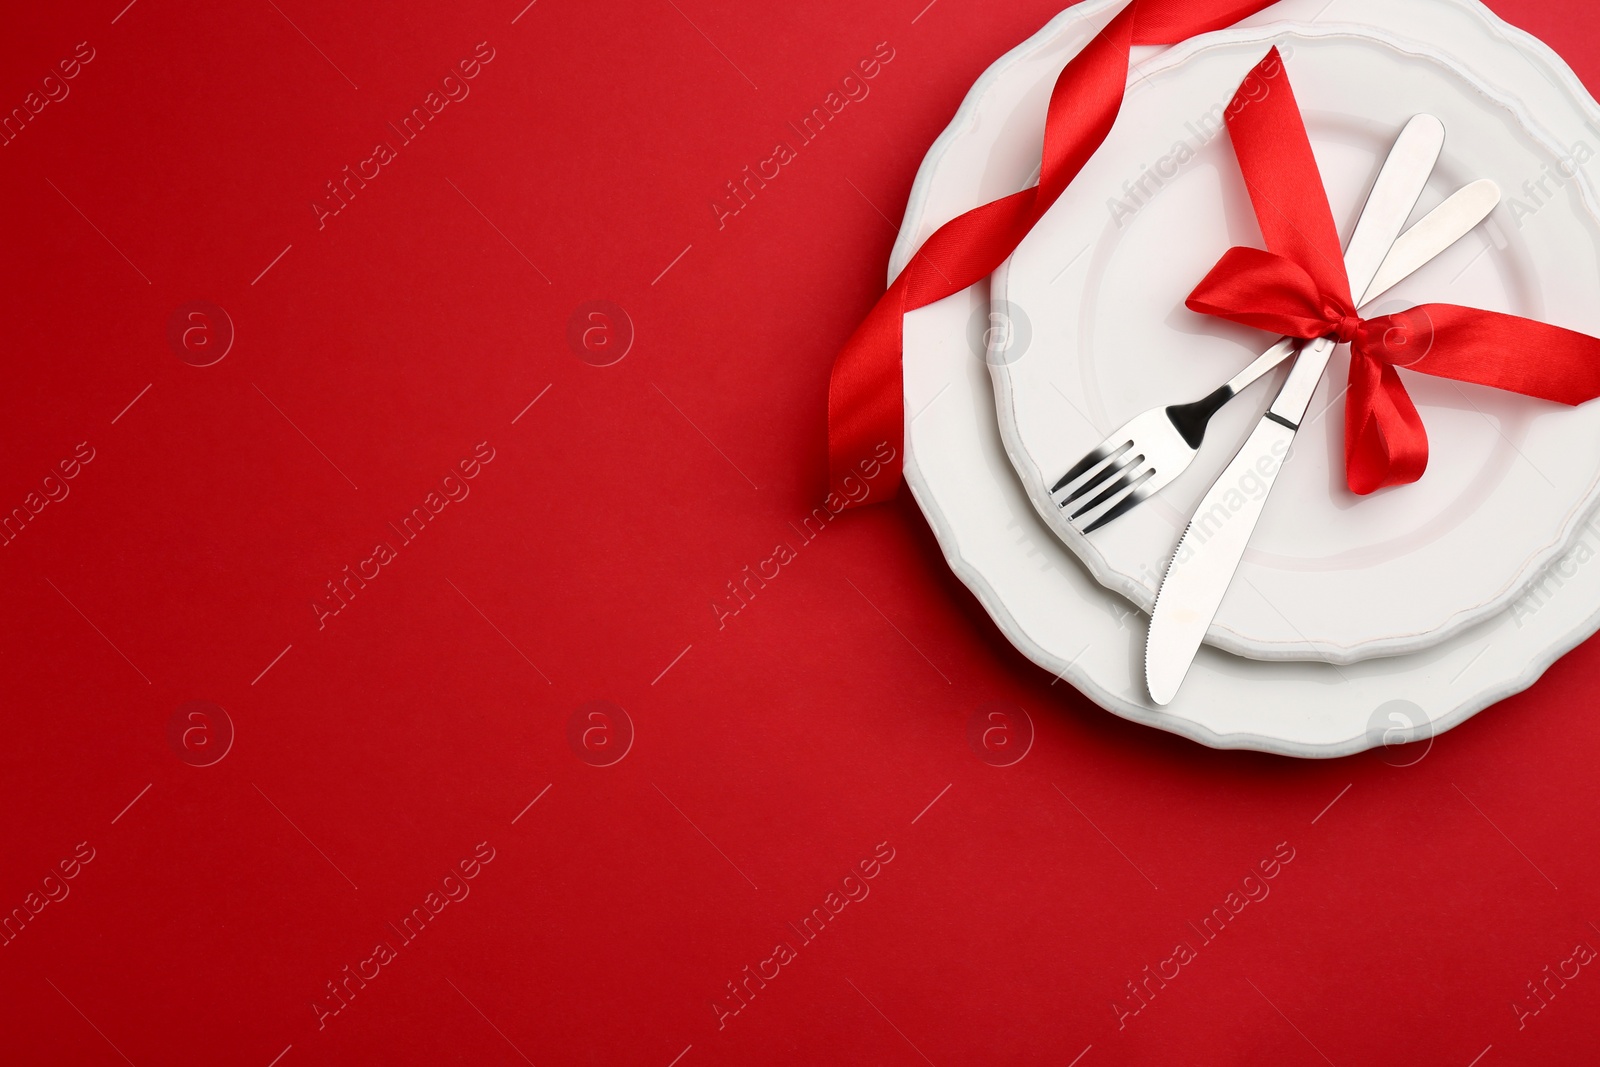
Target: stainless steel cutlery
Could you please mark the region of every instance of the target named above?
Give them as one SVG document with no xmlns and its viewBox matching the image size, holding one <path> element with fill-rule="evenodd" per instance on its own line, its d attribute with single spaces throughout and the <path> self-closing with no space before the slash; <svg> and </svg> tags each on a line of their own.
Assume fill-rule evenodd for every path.
<svg viewBox="0 0 1600 1067">
<path fill-rule="evenodd" d="M 1188 467 L 1199 450 L 1209 421 L 1230 399 L 1283 362 L 1301 342 L 1285 336 L 1218 389 L 1194 402 L 1149 409 L 1116 429 L 1053 484 L 1050 495 L 1059 508 L 1072 509 L 1068 519 L 1086 534 L 1102 527 L 1165 487 Z M 1499 204 L 1500 189 L 1486 178 L 1463 186 L 1393 242 L 1361 302 L 1372 302 L 1476 227 Z"/>
</svg>

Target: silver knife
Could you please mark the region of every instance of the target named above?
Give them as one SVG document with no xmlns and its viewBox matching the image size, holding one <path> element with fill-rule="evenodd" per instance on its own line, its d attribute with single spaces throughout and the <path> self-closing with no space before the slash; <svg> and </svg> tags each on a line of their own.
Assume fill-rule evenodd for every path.
<svg viewBox="0 0 1600 1067">
<path fill-rule="evenodd" d="M 1230 584 L 1287 453 L 1337 341 L 1321 337 L 1304 345 L 1289 375 L 1267 413 L 1201 501 L 1180 540 L 1155 599 L 1147 641 L 1145 671 L 1149 692 L 1156 705 L 1168 704 L 1176 694 Z M 1346 273 L 1358 306 L 1364 303 L 1389 250 L 1417 202 L 1442 149 L 1445 129 L 1436 117 L 1424 114 L 1413 117 L 1398 137 L 1371 190 L 1345 253 Z M 1244 497 L 1244 504 L 1234 511 L 1223 500 L 1247 474 L 1265 483 L 1265 490 Z"/>
</svg>

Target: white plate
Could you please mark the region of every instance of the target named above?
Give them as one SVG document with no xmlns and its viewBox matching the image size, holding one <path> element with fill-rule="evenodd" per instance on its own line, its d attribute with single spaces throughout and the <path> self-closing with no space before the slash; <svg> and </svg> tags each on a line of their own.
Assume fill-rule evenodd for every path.
<svg viewBox="0 0 1600 1067">
<path fill-rule="evenodd" d="M 1424 652 L 1342 666 L 1303 662 L 1262 663 L 1204 648 L 1175 702 L 1162 710 L 1149 704 L 1142 682 L 1143 617 L 1095 581 L 1039 518 L 1014 475 L 1000 440 L 986 366 L 967 339 L 987 321 L 987 285 L 980 285 L 906 316 L 904 399 L 908 414 L 906 478 L 952 565 L 1019 650 L 1119 715 L 1220 747 L 1252 748 L 1304 756 L 1342 756 L 1393 740 L 1394 714 L 1434 734 L 1532 683 L 1548 664 L 1600 626 L 1600 567 L 1592 564 L 1600 536 L 1587 531 L 1528 594 L 1495 617 Z M 891 263 L 891 278 L 940 224 L 970 208 L 1031 182 L 1049 89 L 1061 67 L 1115 13 L 1117 0 L 1094 0 L 1065 12 L 986 72 L 923 163 Z M 1386 0 L 1339 0 L 1336 15 L 1378 24 L 1400 45 L 1421 36 L 1521 99 L 1561 143 L 1595 142 L 1600 113 L 1566 65 L 1543 45 L 1466 0 L 1442 0 L 1426 5 L 1392 5 Z M 1286 0 L 1242 25 L 1316 16 L 1324 0 Z"/>
<path fill-rule="evenodd" d="M 1341 231 L 1347 240 L 1373 177 L 1400 128 L 1418 111 L 1438 116 L 1447 130 L 1445 149 L 1416 217 L 1471 180 L 1485 176 L 1518 193 L 1523 182 L 1570 166 L 1572 156 L 1455 61 L 1399 47 L 1384 35 L 1309 26 L 1309 34 L 1236 31 L 1180 46 L 1142 65 L 1114 134 L 991 282 L 994 308 L 1029 321 L 1028 341 L 991 354 L 1000 429 L 1013 463 L 1040 513 L 1100 581 L 1147 612 L 1190 515 L 1270 401 L 1283 372 L 1252 389 L 1215 419 L 1197 459 L 1177 480 L 1128 514 L 1085 538 L 1051 502 L 1049 486 L 1110 432 L 1144 409 L 1203 397 L 1277 338 L 1186 310 L 1183 299 L 1228 246 L 1260 244 L 1260 233 L 1219 114 L 1244 77 L 1273 41 L 1280 43 Z M 1429 647 L 1505 609 L 1566 548 L 1600 493 L 1600 403 L 1574 408 L 1484 387 L 1401 371 L 1427 428 L 1431 460 L 1422 481 L 1360 497 L 1348 490 L 1342 466 L 1347 349 L 1332 361 L 1208 637 L 1217 648 L 1260 659 L 1318 659 L 1342 664 Z M 1525 217 L 1502 204 L 1480 232 L 1472 234 L 1373 306 L 1395 310 L 1432 300 L 1507 312 L 1600 332 L 1600 226 L 1574 181 L 1539 210 Z M 1253 475 L 1236 500 L 1267 492 Z"/>
</svg>

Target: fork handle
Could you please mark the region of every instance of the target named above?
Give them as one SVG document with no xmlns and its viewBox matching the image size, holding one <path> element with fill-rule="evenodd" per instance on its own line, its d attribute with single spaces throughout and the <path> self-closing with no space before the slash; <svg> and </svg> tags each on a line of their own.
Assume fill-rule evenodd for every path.
<svg viewBox="0 0 1600 1067">
<path fill-rule="evenodd" d="M 1237 394 L 1277 366 L 1294 353 L 1297 343 L 1296 339 L 1284 337 L 1259 356 L 1227 382 L 1226 388 Z"/>
</svg>

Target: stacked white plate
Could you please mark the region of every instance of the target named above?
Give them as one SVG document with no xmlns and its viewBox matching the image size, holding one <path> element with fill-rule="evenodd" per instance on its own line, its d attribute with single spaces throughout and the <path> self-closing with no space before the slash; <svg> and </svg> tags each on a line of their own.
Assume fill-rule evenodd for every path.
<svg viewBox="0 0 1600 1067">
<path fill-rule="evenodd" d="M 1244 75 L 1275 44 L 1283 54 L 1343 236 L 1398 129 L 1417 112 L 1437 114 L 1447 129 L 1445 150 L 1418 215 L 1470 180 L 1494 178 L 1506 197 L 1487 223 L 1382 300 L 1379 311 L 1438 301 L 1505 311 L 1600 335 L 1600 199 L 1596 199 L 1600 109 L 1554 52 L 1470 0 L 1395 5 L 1385 0 L 1285 0 L 1235 27 L 1164 49 L 1137 49 L 1122 115 L 1106 144 L 993 279 L 905 318 L 906 478 L 954 568 L 1020 650 L 1112 712 L 1213 745 L 1327 757 L 1436 734 L 1534 681 L 1548 664 L 1600 627 L 1600 539 L 1590 524 L 1600 493 L 1600 403 L 1572 408 L 1402 371 L 1429 433 L 1432 462 L 1421 482 L 1356 498 L 1342 481 L 1344 359 L 1331 364 L 1234 584 L 1176 701 L 1157 709 L 1143 688 L 1144 614 L 1191 511 L 1269 402 L 1282 375 L 1268 376 L 1213 419 L 1197 461 L 1162 493 L 1085 538 L 1050 501 L 1048 486 L 1110 431 L 1140 410 L 1203 397 L 1276 338 L 1187 312 L 1182 300 L 1228 246 L 1261 244 L 1220 114 Z M 1068 10 L 984 73 L 922 165 L 890 267 L 891 278 L 943 221 L 1035 181 L 1045 108 L 1058 71 L 1121 8 L 1121 0 L 1091 0 Z"/>
</svg>

